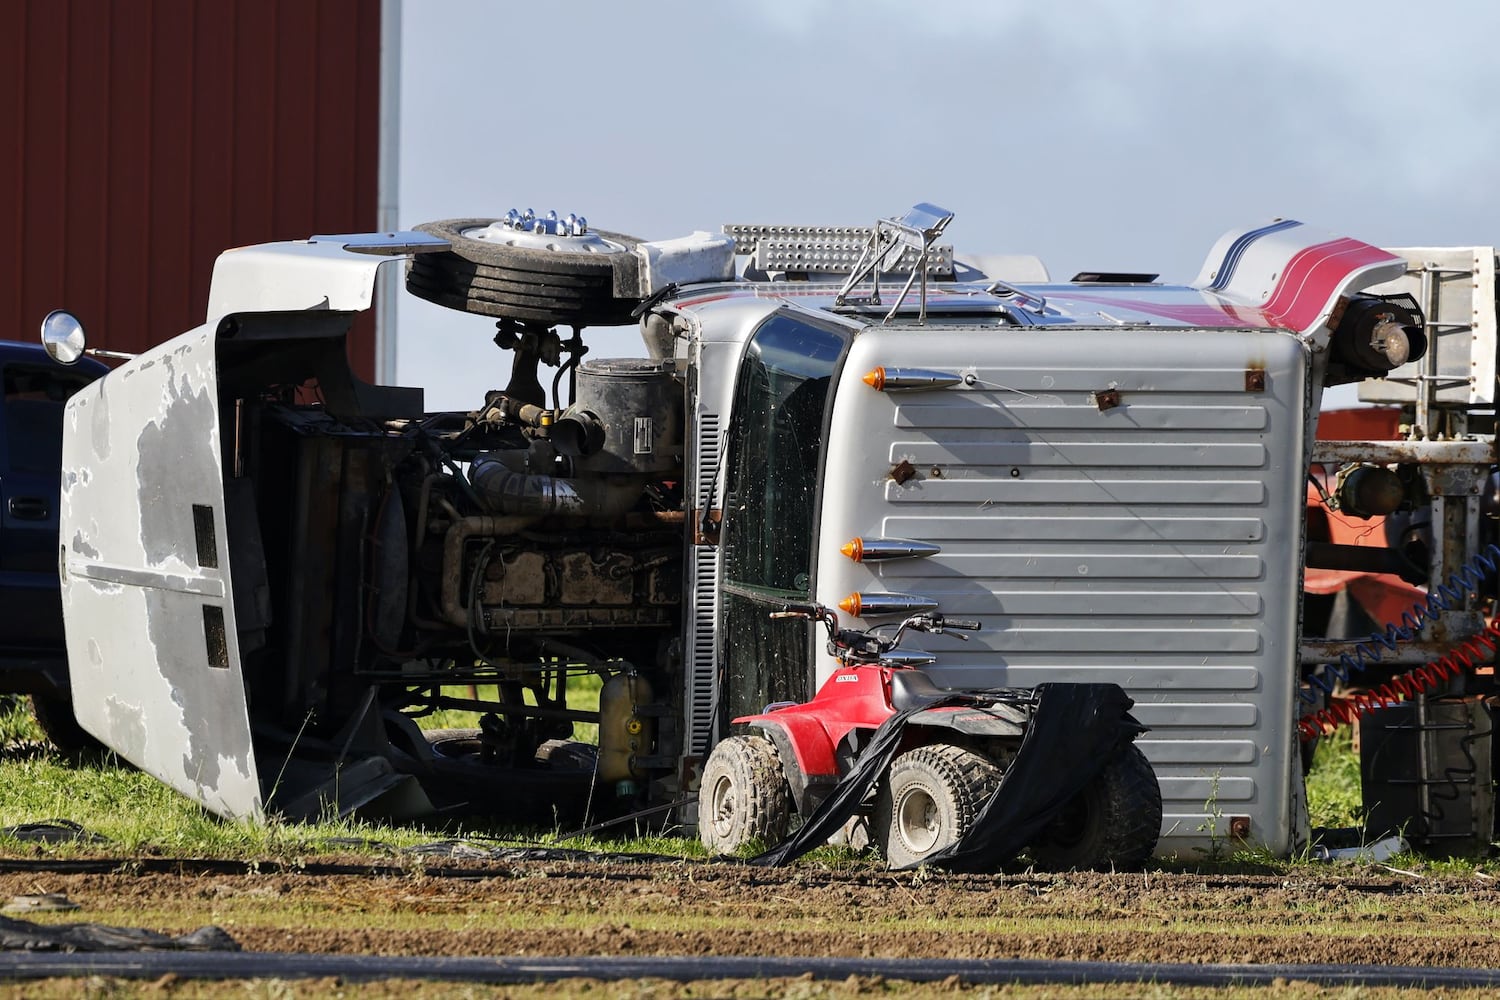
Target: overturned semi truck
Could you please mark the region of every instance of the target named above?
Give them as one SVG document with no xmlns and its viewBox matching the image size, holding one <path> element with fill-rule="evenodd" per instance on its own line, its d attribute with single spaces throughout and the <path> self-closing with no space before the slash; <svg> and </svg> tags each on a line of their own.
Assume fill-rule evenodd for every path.
<svg viewBox="0 0 1500 1000">
<path fill-rule="evenodd" d="M 74 396 L 66 408 L 60 558 L 74 704 L 80 724 L 123 756 L 224 817 L 483 813 L 519 820 L 658 809 L 691 830 L 702 764 L 739 718 L 810 697 L 838 666 L 809 619 L 771 616 L 791 604 L 835 608 L 844 627 L 875 630 L 926 610 L 979 622 L 969 641 L 925 635 L 926 673 L 940 688 L 1029 688 L 1049 682 L 1116 683 L 1130 694 L 1163 801 L 1159 854 L 1234 840 L 1287 854 L 1308 837 L 1300 748 L 1360 677 L 1326 669 L 1358 645 L 1303 621 L 1304 554 L 1336 567 L 1353 557 L 1340 545 L 1305 546 L 1306 478 L 1314 460 L 1344 469 L 1327 502 L 1347 512 L 1432 509 L 1431 579 L 1438 582 L 1481 553 L 1480 490 L 1493 466 L 1493 289 L 1487 346 L 1434 329 L 1424 262 L 1285 220 L 1224 235 L 1190 284 L 1165 284 L 1149 273 L 1086 273 L 1056 282 L 1033 257 L 968 262 L 939 240 L 951 214 L 922 205 L 869 227 L 739 226 L 656 242 L 593 229 L 579 216 L 451 220 L 400 233 L 328 236 L 226 251 L 216 263 L 205 323 L 137 357 Z M 404 268 L 405 289 L 494 330 L 498 386 L 465 412 L 426 412 L 421 389 L 365 384 L 349 370 L 344 338 L 384 267 Z M 1407 441 L 1313 443 L 1324 387 L 1409 373 L 1420 417 Z M 1414 632 L 1358 666 L 1381 682 L 1484 634 L 1485 584 L 1473 574 Z M 1483 671 L 1467 670 L 1428 686 L 1419 697 L 1475 723 L 1472 833 L 1493 820 Z M 1452 342 L 1472 383 L 1447 410 L 1432 402 L 1434 347 Z M 588 329 L 637 323 L 642 357 L 589 357 Z M 785 760 L 799 812 L 813 809 L 832 781 Z M 482 712 L 477 731 L 424 730 L 420 719 L 440 707 Z M 582 709 L 567 694 L 586 673 L 602 679 L 599 709 Z M 598 722 L 597 747 L 571 739 L 578 721 Z"/>
</svg>

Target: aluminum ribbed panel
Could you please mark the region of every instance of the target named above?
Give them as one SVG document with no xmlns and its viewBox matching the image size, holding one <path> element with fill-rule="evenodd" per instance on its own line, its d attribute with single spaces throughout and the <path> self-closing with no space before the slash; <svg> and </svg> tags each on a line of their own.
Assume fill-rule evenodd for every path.
<svg viewBox="0 0 1500 1000">
<path fill-rule="evenodd" d="M 857 340 L 837 392 L 829 453 L 818 594 L 829 605 L 853 590 L 904 592 L 937 599 L 943 613 L 980 619 L 984 628 L 972 643 L 919 635 L 915 643 L 941 655 L 933 677 L 950 686 L 1033 685 L 1047 681 L 1118 681 L 1137 701 L 1137 717 L 1154 729 L 1140 743 L 1158 771 L 1165 801 L 1163 853 L 1185 853 L 1206 843 L 1210 826 L 1226 837 L 1233 817 L 1249 817 L 1251 839 L 1280 852 L 1289 844 L 1300 545 L 1305 461 L 1302 455 L 1306 370 L 1303 346 L 1290 336 L 1264 331 L 974 331 L 872 329 Z M 878 393 L 859 381 L 876 364 L 948 370 L 972 376 L 972 385 L 914 393 Z M 907 538 L 940 545 L 941 554 L 860 566 L 837 551 L 854 536 Z M 898 485 L 889 471 L 905 460 L 917 475 Z M 1265 372 L 1264 390 L 1254 390 L 1246 372 Z"/>
<path fill-rule="evenodd" d="M 690 548 L 689 583 L 692 600 L 687 639 L 687 664 L 688 682 L 685 701 L 686 753 L 691 756 L 704 756 L 709 752 L 713 738 L 713 707 L 717 693 L 715 654 L 715 626 L 718 615 L 718 585 L 719 551 L 718 546 L 695 546 Z M 717 501 L 713 495 L 723 451 L 719 415 L 701 412 L 697 419 L 697 434 L 693 458 L 697 511 L 707 510 Z"/>
<path fill-rule="evenodd" d="M 735 240 L 737 254 L 756 253 L 758 266 L 766 270 L 848 274 L 859 260 L 872 234 L 871 227 L 847 226 L 794 226 L 727 224 L 722 227 L 723 233 Z M 933 245 L 926 269 L 932 275 L 952 275 L 954 268 L 954 249 L 952 245 Z M 920 256 L 916 249 L 907 247 L 894 262 L 887 262 L 883 269 L 886 274 L 908 274 L 915 270 Z"/>
</svg>

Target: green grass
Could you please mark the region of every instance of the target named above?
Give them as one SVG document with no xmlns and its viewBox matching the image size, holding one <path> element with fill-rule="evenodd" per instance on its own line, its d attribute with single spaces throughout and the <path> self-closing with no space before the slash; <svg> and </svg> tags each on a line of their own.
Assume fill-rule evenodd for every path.
<svg viewBox="0 0 1500 1000">
<path fill-rule="evenodd" d="M 441 840 L 474 836 L 499 844 L 532 845 L 539 843 L 584 850 L 612 850 L 694 857 L 705 853 L 695 840 L 655 836 L 613 841 L 592 837 L 559 840 L 560 831 L 517 830 L 476 824 L 414 824 L 398 826 L 353 820 L 336 820 L 314 823 L 244 823 L 221 820 L 154 778 L 119 762 L 112 755 L 76 762 L 60 757 L 45 741 L 23 699 L 0 698 L 0 829 L 55 820 L 75 823 L 108 842 L 75 841 L 47 846 L 0 832 L 0 855 L 36 854 L 130 856 L 150 855 L 290 859 L 311 854 L 363 850 L 381 853 Z M 439 726 L 477 726 L 477 715 L 470 721 L 453 714 Z"/>
<path fill-rule="evenodd" d="M 1307 788 L 1311 823 L 1314 828 L 1337 828 L 1360 827 L 1364 825 L 1359 758 L 1353 748 L 1352 729 L 1345 726 L 1333 734 L 1320 740 L 1307 781 Z"/>
<path fill-rule="evenodd" d="M 6 747 L 16 743 L 40 741 L 44 738 L 27 710 L 25 697 L 20 695 L 0 695 L 0 747 Z"/>
<path fill-rule="evenodd" d="M 381 853 L 443 839 L 468 836 L 517 845 L 542 843 L 592 851 L 625 851 L 700 858 L 704 853 L 696 839 L 656 835 L 613 840 L 609 835 L 560 840 L 563 830 L 517 830 L 476 824 L 456 825 L 420 824 L 396 826 L 358 821 L 335 821 L 301 824 L 271 822 L 262 826 L 222 821 L 162 783 L 109 757 L 73 763 L 52 751 L 30 717 L 23 699 L 0 698 L 0 828 L 55 819 L 67 820 L 108 839 L 107 843 L 78 842 L 45 846 L 0 834 L 0 853 L 131 856 L 158 854 L 178 856 L 293 858 L 310 854 L 365 850 Z M 1308 783 L 1309 807 L 1314 828 L 1362 827 L 1359 764 L 1347 729 L 1320 743 Z M 1193 860 L 1187 867 L 1284 869 L 1297 863 L 1241 851 L 1216 862 Z M 869 857 L 826 847 L 811 859 L 841 870 L 871 864 Z M 445 712 L 421 719 L 427 727 L 470 728 L 479 724 L 475 713 Z M 589 678 L 569 688 L 576 707 L 597 707 L 599 683 Z M 1463 859 L 1444 863 L 1443 871 L 1467 872 L 1484 863 Z M 594 726 L 574 733 L 578 738 L 595 739 Z M 1412 857 L 1400 864 L 1427 865 Z M 468 689 L 450 689 L 464 697 Z"/>
<path fill-rule="evenodd" d="M 113 755 L 74 763 L 50 750 L 23 703 L 10 703 L 0 709 L 0 828 L 60 820 L 78 824 L 90 833 L 107 838 L 108 843 L 81 841 L 44 848 L 49 852 L 122 855 L 155 854 L 230 857 L 280 857 L 335 850 L 342 840 L 376 840 L 408 845 L 436 838 L 436 833 L 416 827 L 399 830 L 358 822 L 259 825 L 222 821 L 151 776 L 120 763 Z M 0 833 L 0 852 L 33 853 L 41 845 Z"/>
</svg>

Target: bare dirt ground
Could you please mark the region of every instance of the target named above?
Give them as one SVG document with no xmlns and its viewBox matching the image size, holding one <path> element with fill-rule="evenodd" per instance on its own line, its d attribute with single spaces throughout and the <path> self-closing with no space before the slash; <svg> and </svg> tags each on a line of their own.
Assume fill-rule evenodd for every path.
<svg viewBox="0 0 1500 1000">
<path fill-rule="evenodd" d="M 1165 962 L 1337 963 L 1489 967 L 1500 953 L 1500 887 L 1485 875 L 1414 877 L 1377 868 L 1273 875 L 1171 873 L 962 876 L 800 866 L 775 871 L 708 863 L 616 864 L 563 862 L 445 863 L 446 874 L 437 877 L 414 866 L 409 874 L 376 877 L 303 873 L 229 875 L 0 873 L 0 901 L 20 893 L 63 892 L 81 909 L 31 918 L 48 922 L 87 921 L 181 933 L 209 923 L 225 928 L 246 950 L 434 955 L 781 955 L 1054 959 Z"/>
</svg>

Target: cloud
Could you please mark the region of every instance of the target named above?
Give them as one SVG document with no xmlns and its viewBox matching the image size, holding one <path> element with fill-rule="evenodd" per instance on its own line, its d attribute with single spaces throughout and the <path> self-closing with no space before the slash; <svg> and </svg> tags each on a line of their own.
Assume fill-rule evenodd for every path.
<svg viewBox="0 0 1500 1000">
<path fill-rule="evenodd" d="M 679 0 L 593 5 L 583 26 L 575 5 L 409 0 L 405 7 L 402 223 L 526 207 L 582 212 L 603 227 L 659 239 L 726 222 L 859 223 L 928 199 L 958 212 L 951 234 L 962 251 L 1039 253 L 1057 275 L 1085 268 L 1162 271 L 1166 278 L 1191 278 L 1215 237 L 1230 228 L 1282 214 L 1385 245 L 1488 244 L 1500 241 L 1500 203 L 1489 191 L 1500 152 L 1500 63 L 1489 52 L 1500 33 L 1500 3 L 1413 5 L 1388 0 L 1259 0 L 1251 5 L 1154 0 L 926 0 L 770 0 L 737 4 Z M 502 379 L 440 353 L 453 378 Z M 468 335 L 476 350 L 493 352 L 485 336 Z"/>
</svg>

